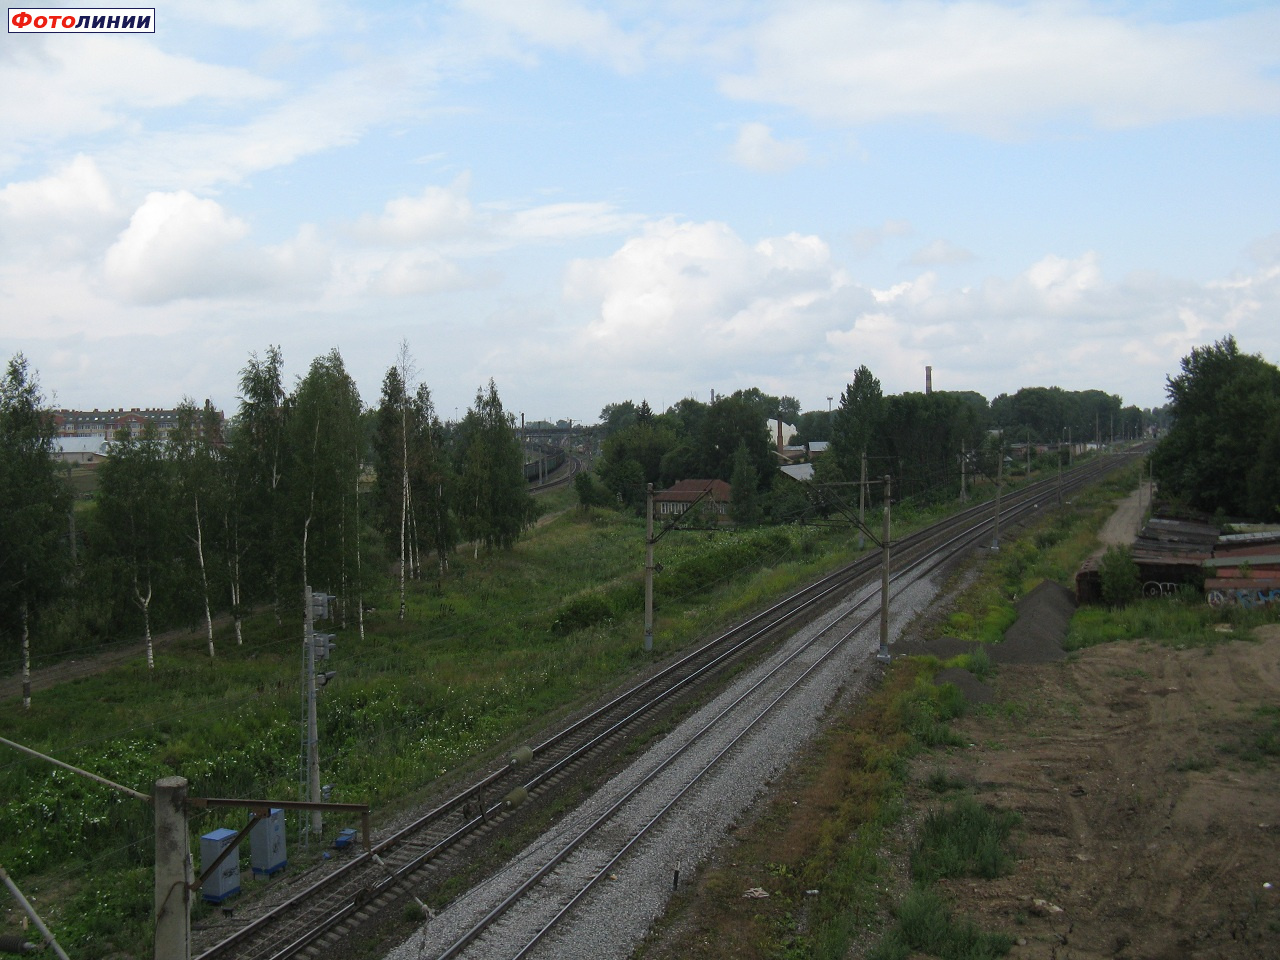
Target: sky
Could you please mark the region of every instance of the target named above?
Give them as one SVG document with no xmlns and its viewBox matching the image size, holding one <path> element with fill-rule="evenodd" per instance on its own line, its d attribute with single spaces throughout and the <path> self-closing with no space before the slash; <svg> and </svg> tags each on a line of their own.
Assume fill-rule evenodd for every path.
<svg viewBox="0 0 1280 960">
<path fill-rule="evenodd" d="M 865 363 L 890 393 L 922 389 L 930 365 L 935 389 L 976 391 L 989 398 L 1030 386 L 1105 390 L 1143 408 L 1164 403 L 1166 379 L 1190 350 L 1233 334 L 1242 350 L 1280 362 L 1280 3 L 1242 0 L 904 0 L 652 0 L 483 0 L 364 4 L 327 0 L 175 0 L 156 7 L 154 34 L 17 34 L 0 37 L 0 361 L 24 353 L 51 405 L 77 409 L 173 406 L 185 396 L 236 411 L 239 374 L 251 357 L 279 345 L 290 386 L 315 358 L 336 347 L 369 405 L 404 342 L 443 419 L 461 416 L 491 377 L 509 413 L 593 423 L 606 403 L 647 400 L 654 409 L 752 386 L 823 411 Z"/>
</svg>

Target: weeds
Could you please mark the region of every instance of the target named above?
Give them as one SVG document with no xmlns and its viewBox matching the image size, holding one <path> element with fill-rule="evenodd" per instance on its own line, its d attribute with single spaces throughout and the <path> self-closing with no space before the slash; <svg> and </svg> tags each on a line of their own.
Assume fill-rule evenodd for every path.
<svg viewBox="0 0 1280 960">
<path fill-rule="evenodd" d="M 1009 834 L 1021 819 L 1016 813 L 991 810 L 977 803 L 972 797 L 963 796 L 943 809 L 929 814 L 922 828 L 917 850 L 912 858 L 912 873 L 917 882 L 930 883 L 947 877 L 972 876 L 989 879 L 1003 875 L 1011 870 L 1013 859 L 1008 850 Z"/>
<path fill-rule="evenodd" d="M 867 954 L 867 960 L 905 960 L 913 953 L 921 953 L 947 960 L 988 960 L 1006 955 L 1013 946 L 1013 938 L 1003 934 L 982 932 L 972 922 L 954 919 L 940 895 L 925 887 L 916 886 L 904 899 L 896 911 L 897 926 Z"/>
</svg>

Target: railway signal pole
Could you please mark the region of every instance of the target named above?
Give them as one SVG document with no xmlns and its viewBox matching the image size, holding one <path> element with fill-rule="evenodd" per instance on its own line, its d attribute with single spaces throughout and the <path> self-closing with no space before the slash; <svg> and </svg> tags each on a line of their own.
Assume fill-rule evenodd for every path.
<svg viewBox="0 0 1280 960">
<path fill-rule="evenodd" d="M 889 589 L 890 574 L 891 476 L 884 475 L 884 497 L 882 543 L 882 569 L 881 594 L 878 661 L 887 664 L 891 659 L 888 647 L 889 615 L 890 594 Z"/>
<path fill-rule="evenodd" d="M 654 520 L 653 513 L 653 483 L 646 483 L 646 542 L 645 565 L 645 606 L 644 629 L 644 651 L 651 652 L 653 648 L 653 586 L 654 564 L 654 546 L 656 542 L 653 533 Z"/>
<path fill-rule="evenodd" d="M 859 515 L 858 519 L 859 531 L 858 550 L 865 549 L 865 506 L 867 490 L 867 458 L 865 448 L 861 453 L 861 470 L 859 496 Z"/>
<path fill-rule="evenodd" d="M 1000 525 L 1001 497 L 1004 451 L 1003 450 L 1003 432 L 999 436 L 997 455 L 997 473 L 994 506 L 994 532 L 992 546 L 992 551 L 1000 551 Z"/>
</svg>

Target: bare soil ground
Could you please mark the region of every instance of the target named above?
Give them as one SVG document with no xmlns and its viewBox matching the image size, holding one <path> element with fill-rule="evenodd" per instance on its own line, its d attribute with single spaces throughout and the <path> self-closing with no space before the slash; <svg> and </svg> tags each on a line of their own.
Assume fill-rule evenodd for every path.
<svg viewBox="0 0 1280 960">
<path fill-rule="evenodd" d="M 1280 627 L 1266 627 L 1254 638 L 1234 640 L 1212 649 L 1179 650 L 1136 641 L 1097 646 L 1058 663 L 1005 666 L 993 683 L 997 708 L 974 713 L 956 725 L 973 747 L 921 760 L 975 786 L 979 800 L 1022 815 L 1018 865 L 1012 875 L 992 881 L 948 881 L 943 886 L 959 911 L 1020 938 L 1011 958 L 1280 958 L 1280 758 L 1274 754 L 1280 688 Z"/>
</svg>

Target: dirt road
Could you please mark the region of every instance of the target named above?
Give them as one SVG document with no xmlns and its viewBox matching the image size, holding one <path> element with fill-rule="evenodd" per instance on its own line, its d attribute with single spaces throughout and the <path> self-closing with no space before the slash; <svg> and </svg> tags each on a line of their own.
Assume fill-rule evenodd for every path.
<svg viewBox="0 0 1280 960">
<path fill-rule="evenodd" d="M 1085 960 L 1092 958 L 1280 958 L 1280 626 L 1272 626 L 1255 639 L 1234 640 L 1213 649 L 1175 649 L 1139 642 L 1102 645 L 1060 663 L 1004 668 L 994 682 L 999 709 L 958 721 L 958 729 L 973 746 L 944 758 L 943 768 L 973 785 L 980 801 L 1020 812 L 1024 822 L 1015 873 L 994 881 L 950 881 L 945 886 L 958 911 L 974 915 L 985 928 L 1004 930 L 1022 939 L 1010 957 Z"/>
</svg>

